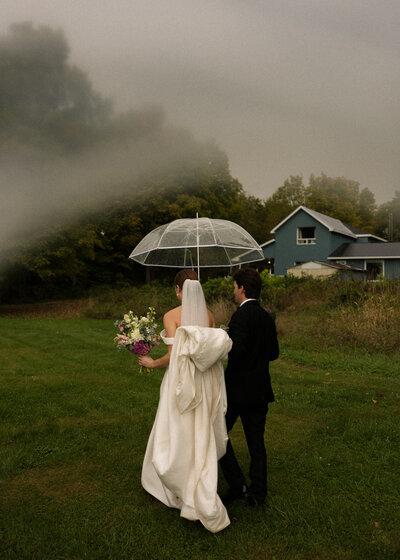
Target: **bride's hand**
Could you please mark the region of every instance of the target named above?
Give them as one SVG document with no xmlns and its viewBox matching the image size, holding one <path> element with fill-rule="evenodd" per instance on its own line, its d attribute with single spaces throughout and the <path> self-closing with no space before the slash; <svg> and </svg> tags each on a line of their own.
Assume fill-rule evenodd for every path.
<svg viewBox="0 0 400 560">
<path fill-rule="evenodd" d="M 138 361 L 139 361 L 139 365 L 146 368 L 155 368 L 154 362 L 156 361 L 151 358 L 152 357 L 146 356 L 139 356 Z"/>
</svg>

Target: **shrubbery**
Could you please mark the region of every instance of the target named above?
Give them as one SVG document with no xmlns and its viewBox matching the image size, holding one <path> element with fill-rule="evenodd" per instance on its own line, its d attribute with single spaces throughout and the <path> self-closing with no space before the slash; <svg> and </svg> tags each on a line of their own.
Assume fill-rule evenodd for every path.
<svg viewBox="0 0 400 560">
<path fill-rule="evenodd" d="M 261 303 L 277 320 L 281 337 L 293 336 L 306 346 L 312 341 L 323 347 L 341 345 L 361 348 L 368 352 L 395 351 L 400 350 L 400 281 L 384 281 L 368 283 L 351 281 L 342 281 L 334 278 L 326 279 L 283 277 L 272 277 L 264 270 L 261 274 L 262 280 Z M 234 308 L 232 295 L 233 281 L 229 278 L 211 279 L 203 286 L 208 300 L 220 323 L 227 323 Z"/>
<path fill-rule="evenodd" d="M 221 299 L 225 299 L 233 302 L 233 281 L 232 277 L 228 276 L 223 277 L 215 278 L 208 279 L 203 285 L 203 289 L 206 300 L 210 303 L 216 300 Z"/>
<path fill-rule="evenodd" d="M 145 314 L 150 306 L 155 308 L 159 320 L 164 314 L 164 313 L 178 304 L 175 294 L 172 287 L 156 283 L 152 283 L 143 285 L 139 287 L 129 287 L 118 289 L 109 289 L 105 291 L 100 295 L 93 297 L 93 304 L 86 310 L 85 316 L 92 318 L 103 318 L 118 319 L 129 310 L 131 310 L 140 315 Z"/>
<path fill-rule="evenodd" d="M 341 345 L 361 348 L 367 352 L 396 352 L 400 347 L 400 281 L 384 281 L 373 283 L 346 282 L 333 279 L 294 278 L 270 277 L 266 271 L 261 273 L 262 281 L 261 304 L 270 311 L 276 320 L 281 339 L 290 338 L 292 343 L 308 347 L 312 344 L 320 348 Z M 178 304 L 173 287 L 154 282 L 140 287 L 111 288 L 92 296 L 90 304 L 85 312 L 86 316 L 93 318 L 117 319 L 130 309 L 140 314 L 146 313 L 149 306 L 155 307 L 160 323 L 164 313 Z M 221 277 L 207 280 L 203 285 L 204 291 L 208 305 L 214 314 L 217 325 L 228 324 L 235 307 L 233 296 L 233 281 L 231 277 Z"/>
<path fill-rule="evenodd" d="M 292 304 L 286 307 L 284 312 L 278 314 L 278 326 L 281 336 L 291 338 L 291 343 L 303 348 L 315 347 L 321 349 L 328 347 L 336 347 L 359 348 L 368 353 L 383 352 L 398 352 L 400 348 L 400 281 L 382 281 L 374 283 L 345 282 L 331 279 L 327 280 L 318 280 L 308 279 L 303 283 L 298 285 L 295 290 L 291 289 L 286 290 L 287 301 L 291 300 Z M 299 304 L 295 304 L 296 298 Z"/>
</svg>

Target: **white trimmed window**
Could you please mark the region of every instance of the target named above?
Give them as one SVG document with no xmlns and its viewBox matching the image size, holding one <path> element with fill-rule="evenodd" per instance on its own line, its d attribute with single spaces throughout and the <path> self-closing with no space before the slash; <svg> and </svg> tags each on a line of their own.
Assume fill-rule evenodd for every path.
<svg viewBox="0 0 400 560">
<path fill-rule="evenodd" d="M 299 245 L 316 244 L 316 228 L 314 227 L 300 227 L 298 228 L 297 229 L 297 244 Z"/>
<path fill-rule="evenodd" d="M 384 262 L 381 260 L 366 260 L 364 264 L 364 268 L 369 272 L 368 278 L 374 280 L 378 279 L 379 276 L 384 277 Z"/>
</svg>

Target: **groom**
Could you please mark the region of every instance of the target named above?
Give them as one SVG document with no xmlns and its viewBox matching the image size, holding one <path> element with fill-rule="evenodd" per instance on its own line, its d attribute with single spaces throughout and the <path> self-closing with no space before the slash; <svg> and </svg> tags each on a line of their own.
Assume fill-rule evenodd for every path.
<svg viewBox="0 0 400 560">
<path fill-rule="evenodd" d="M 261 278 L 257 270 L 248 268 L 237 270 L 233 276 L 235 301 L 239 306 L 231 318 L 228 333 L 233 342 L 232 348 L 229 354 L 225 376 L 228 404 L 226 417 L 227 431 L 231 430 L 239 416 L 241 419 L 250 456 L 250 487 L 247 487 L 246 480 L 235 456 L 230 440 L 228 440 L 226 455 L 220 459 L 221 468 L 229 486 L 228 492 L 222 499 L 226 506 L 236 499 L 247 499 L 249 504 L 263 506 L 267 493 L 267 459 L 264 441 L 264 435 L 268 403 L 274 401 L 269 371 L 269 362 L 276 359 L 279 354 L 279 349 L 275 324 L 268 312 L 261 307 L 258 301 L 261 289 Z"/>
</svg>

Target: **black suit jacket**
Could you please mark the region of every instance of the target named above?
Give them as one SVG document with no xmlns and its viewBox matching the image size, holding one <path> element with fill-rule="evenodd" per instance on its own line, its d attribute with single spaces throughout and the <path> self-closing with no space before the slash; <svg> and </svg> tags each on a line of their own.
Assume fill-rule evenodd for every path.
<svg viewBox="0 0 400 560">
<path fill-rule="evenodd" d="M 262 308 L 256 300 L 251 300 L 240 306 L 232 316 L 229 326 L 228 334 L 234 343 L 228 357 L 228 363 L 225 374 L 228 402 L 234 402 L 238 404 L 266 404 L 275 400 L 271 384 L 269 369 L 269 362 L 276 359 L 279 354 L 279 348 L 275 324 L 268 312 Z"/>
</svg>

